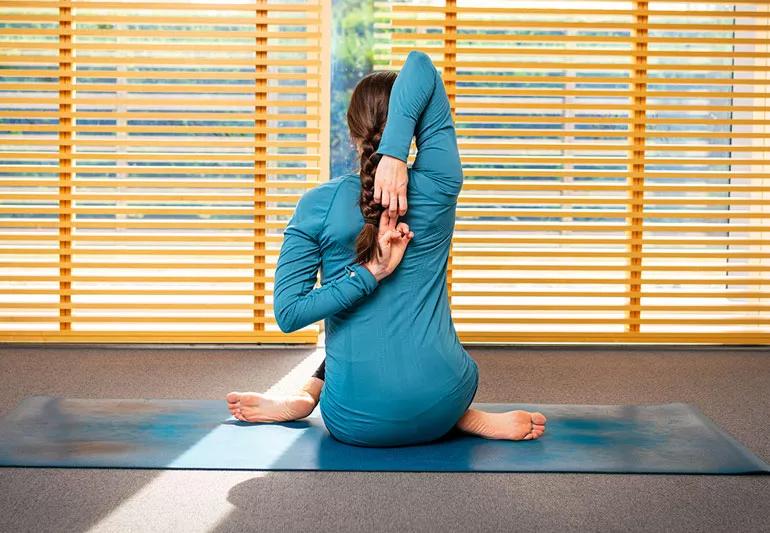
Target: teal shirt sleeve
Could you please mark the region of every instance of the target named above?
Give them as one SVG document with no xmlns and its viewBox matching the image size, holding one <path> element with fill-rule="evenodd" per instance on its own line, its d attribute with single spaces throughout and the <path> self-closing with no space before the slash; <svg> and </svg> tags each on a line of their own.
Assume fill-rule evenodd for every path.
<svg viewBox="0 0 770 533">
<path fill-rule="evenodd" d="M 416 135 L 417 155 L 412 168 L 437 181 L 455 185 L 462 182 L 462 168 L 457 145 L 455 128 L 451 114 L 451 108 L 443 82 L 429 56 L 423 52 L 413 49 L 408 55 L 404 65 L 396 78 L 391 92 L 386 123 L 377 153 L 391 156 L 406 162 L 412 138 Z"/>
<path fill-rule="evenodd" d="M 351 307 L 362 298 L 372 293 L 378 285 L 378 281 L 370 271 L 361 264 L 355 263 L 346 266 L 342 275 L 325 283 L 320 287 L 314 288 L 321 262 L 321 233 L 326 221 L 335 188 L 328 182 L 307 191 L 300 199 L 294 213 L 285 230 L 283 242 L 276 265 L 273 302 L 275 318 L 281 331 L 289 333 Z"/>
</svg>

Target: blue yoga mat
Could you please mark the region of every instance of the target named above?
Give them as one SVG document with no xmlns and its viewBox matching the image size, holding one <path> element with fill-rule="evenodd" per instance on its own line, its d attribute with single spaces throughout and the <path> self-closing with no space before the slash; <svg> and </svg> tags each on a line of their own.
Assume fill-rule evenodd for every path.
<svg viewBox="0 0 770 533">
<path fill-rule="evenodd" d="M 676 403 L 660 405 L 617 405 L 473 404 L 476 408 L 496 412 L 515 409 L 538 410 L 548 417 L 547 432 L 538 440 L 513 442 L 483 439 L 454 431 L 433 443 L 401 447 L 371 448 L 346 445 L 334 439 L 325 428 L 318 408 L 301 422 L 250 424 L 233 419 L 222 400 L 126 399 L 79 399 L 33 396 L 25 399 L 0 422 L 0 466 L 196 469 L 387 471 L 496 472 L 571 472 L 733 474 L 770 472 L 770 467 L 691 405 Z"/>
</svg>

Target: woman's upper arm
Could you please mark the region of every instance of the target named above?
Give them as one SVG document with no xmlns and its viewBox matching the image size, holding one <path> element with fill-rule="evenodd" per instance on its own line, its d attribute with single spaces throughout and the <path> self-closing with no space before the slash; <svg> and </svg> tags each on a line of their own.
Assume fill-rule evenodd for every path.
<svg viewBox="0 0 770 533">
<path fill-rule="evenodd" d="M 292 331 L 296 329 L 296 315 L 293 305 L 297 298 L 310 292 L 315 285 L 321 262 L 319 237 L 324 218 L 317 206 L 321 206 L 316 189 L 311 189 L 303 194 L 296 206 L 295 210 L 284 231 L 282 244 L 276 266 L 274 283 L 273 304 L 276 321 L 282 331 Z"/>
<path fill-rule="evenodd" d="M 457 192 L 462 185 L 463 176 L 462 167 L 457 144 L 455 125 L 452 117 L 451 108 L 443 81 L 434 67 L 435 77 L 435 87 L 430 100 L 416 127 L 415 134 L 416 138 L 417 154 L 412 168 L 440 183 L 449 185 L 448 191 Z M 457 185 L 457 191 L 453 189 Z"/>
<path fill-rule="evenodd" d="M 314 288 L 321 263 L 321 233 L 334 196 L 335 184 L 328 182 L 308 191 L 302 196 L 291 219 L 285 228 L 283 242 L 276 266 L 273 299 L 274 314 L 279 327 L 283 332 L 291 332 L 351 307 L 361 298 L 369 294 L 377 287 L 378 281 L 363 265 L 353 264 L 347 266 L 344 275 L 318 288 Z"/>
</svg>

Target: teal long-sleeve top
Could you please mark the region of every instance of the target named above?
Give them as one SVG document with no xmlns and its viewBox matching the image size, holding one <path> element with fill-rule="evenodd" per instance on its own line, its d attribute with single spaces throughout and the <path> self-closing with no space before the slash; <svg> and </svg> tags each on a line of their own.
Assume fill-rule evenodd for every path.
<svg viewBox="0 0 770 533">
<path fill-rule="evenodd" d="M 361 178 L 356 174 L 341 175 L 304 192 L 286 229 L 276 268 L 273 304 L 279 329 L 289 333 L 323 318 L 326 332 L 326 377 L 320 400 L 321 413 L 328 431 L 338 440 L 359 446 L 396 446 L 431 441 L 449 432 L 471 403 L 478 384 L 478 367 L 459 341 L 452 319 L 446 285 L 447 267 L 458 196 L 462 187 L 463 177 L 450 107 L 441 77 L 426 53 L 411 51 L 391 91 L 387 120 L 378 151 L 406 162 L 412 139 L 416 136 L 417 156 L 408 173 L 408 212 L 398 220 L 405 221 L 414 234 L 396 271 L 379 282 L 365 267 L 355 262 L 355 239 L 364 224 L 358 205 Z M 313 288 L 320 267 L 321 287 Z"/>
</svg>

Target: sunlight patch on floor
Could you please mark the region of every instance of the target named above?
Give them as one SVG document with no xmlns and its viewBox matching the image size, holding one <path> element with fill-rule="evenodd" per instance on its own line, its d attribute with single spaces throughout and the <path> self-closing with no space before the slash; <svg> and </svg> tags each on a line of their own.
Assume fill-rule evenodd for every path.
<svg viewBox="0 0 770 533">
<path fill-rule="evenodd" d="M 158 476 L 122 503 L 89 530 L 93 532 L 105 532 L 145 530 L 149 525 L 153 531 L 190 531 L 190 524 L 196 524 L 195 531 L 210 531 L 226 518 L 236 507 L 227 500 L 231 488 L 247 480 L 266 476 L 270 472 L 240 471 L 208 471 L 162 470 Z M 266 392 L 279 394 L 292 392 L 301 386 L 312 374 L 326 355 L 322 340 L 317 348 L 269 388 Z M 215 430 L 202 438 L 195 447 L 214 434 Z M 236 420 L 231 416 L 227 416 L 223 398 L 224 419 Z"/>
</svg>

